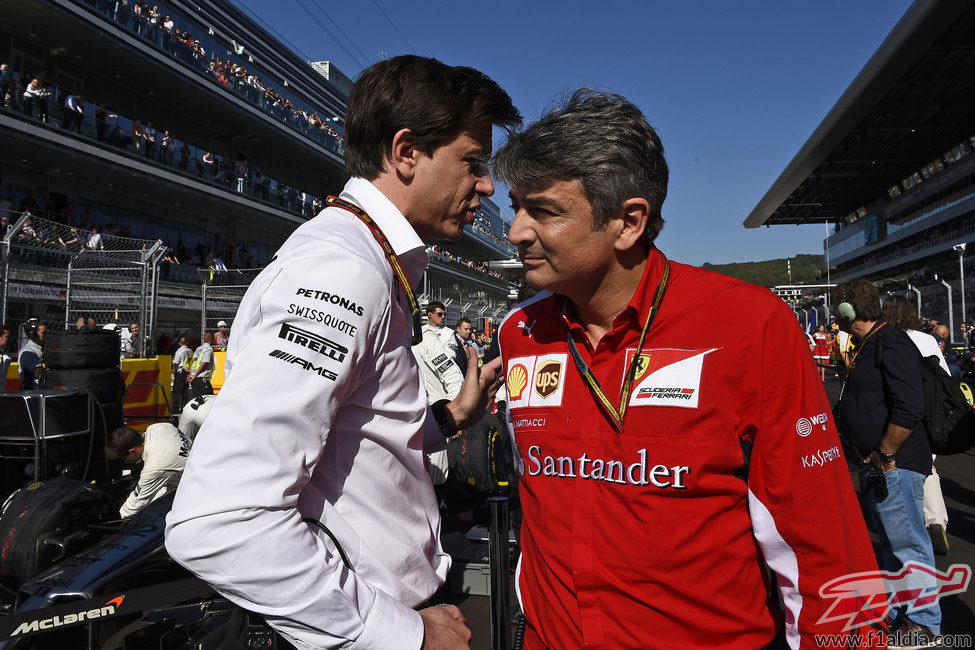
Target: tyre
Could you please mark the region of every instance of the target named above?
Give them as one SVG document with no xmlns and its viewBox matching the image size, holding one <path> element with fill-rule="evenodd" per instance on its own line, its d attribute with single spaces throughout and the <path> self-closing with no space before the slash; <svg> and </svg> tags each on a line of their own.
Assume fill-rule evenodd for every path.
<svg viewBox="0 0 975 650">
<path fill-rule="evenodd" d="M 32 482 L 13 496 L 0 522 L 0 533 L 6 541 L 3 555 L 0 559 L 0 580 L 13 590 L 39 571 L 50 565 L 50 550 L 45 545 L 38 543 L 45 533 L 62 530 L 76 529 L 86 524 L 106 517 L 110 511 L 110 502 L 105 493 L 98 488 L 70 478 L 58 477 L 44 481 Z"/>
<path fill-rule="evenodd" d="M 44 358 L 48 369 L 118 368 L 120 357 L 120 338 L 117 332 L 110 330 L 94 330 L 78 332 L 53 332 L 46 336 L 44 346 Z"/>
<path fill-rule="evenodd" d="M 117 368 L 99 368 L 97 369 L 49 369 L 46 375 L 47 379 L 46 387 L 49 389 L 62 390 L 85 389 L 91 392 L 100 403 L 121 403 L 125 388 L 122 372 Z"/>
<path fill-rule="evenodd" d="M 478 495 L 488 495 L 498 492 L 507 482 L 507 472 L 503 450 L 503 438 L 494 418 L 488 416 L 476 425 L 448 443 L 448 458 L 449 462 L 448 481 Z"/>
</svg>

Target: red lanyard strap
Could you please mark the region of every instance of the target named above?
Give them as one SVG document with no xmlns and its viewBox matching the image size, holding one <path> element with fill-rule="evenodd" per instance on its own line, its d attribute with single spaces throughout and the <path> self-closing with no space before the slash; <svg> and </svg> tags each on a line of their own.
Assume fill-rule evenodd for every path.
<svg viewBox="0 0 975 650">
<path fill-rule="evenodd" d="M 620 404 L 618 410 L 608 398 L 590 369 L 581 356 L 573 339 L 570 331 L 567 336 L 568 345 L 574 361 L 581 376 L 595 398 L 598 404 L 609 418 L 618 434 L 623 432 L 623 425 L 638 361 L 640 357 L 647 334 L 658 312 L 669 281 L 670 269 L 670 262 L 664 256 L 664 269 L 645 323 L 642 329 L 636 352 L 627 369 L 621 393 Z M 564 317 L 568 301 L 567 297 L 563 302 L 562 313 Z"/>
<path fill-rule="evenodd" d="M 417 346 L 422 340 L 422 324 L 419 303 L 398 257 L 388 239 L 373 219 L 359 207 L 336 196 L 328 196 L 326 200 L 327 206 L 334 206 L 345 210 L 353 214 L 361 220 L 367 227 L 380 246 L 401 287 L 409 302 L 412 319 L 412 344 Z"/>
</svg>

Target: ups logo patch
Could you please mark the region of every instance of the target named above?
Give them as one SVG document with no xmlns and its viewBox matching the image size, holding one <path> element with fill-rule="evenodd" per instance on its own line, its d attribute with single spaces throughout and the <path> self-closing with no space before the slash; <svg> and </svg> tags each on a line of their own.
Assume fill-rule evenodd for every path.
<svg viewBox="0 0 975 650">
<path fill-rule="evenodd" d="M 541 364 L 537 370 L 534 385 L 535 390 L 542 398 L 547 397 L 557 390 L 561 381 L 562 363 L 558 361 L 551 360 Z"/>
</svg>

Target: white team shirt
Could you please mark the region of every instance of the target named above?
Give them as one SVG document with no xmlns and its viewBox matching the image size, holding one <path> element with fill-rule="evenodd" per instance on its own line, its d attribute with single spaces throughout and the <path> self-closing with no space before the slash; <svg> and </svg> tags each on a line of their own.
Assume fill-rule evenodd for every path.
<svg viewBox="0 0 975 650">
<path fill-rule="evenodd" d="M 174 371 L 187 370 L 187 366 L 189 365 L 188 361 L 192 359 L 192 355 L 193 351 L 187 346 L 181 346 L 176 352 L 173 358 L 173 365 Z"/>
<path fill-rule="evenodd" d="M 258 613 L 299 648 L 419 649 L 423 639 L 422 619 L 412 608 L 425 602 L 445 580 L 451 560 L 439 543 L 440 518 L 432 484 L 427 474 L 424 453 L 447 444 L 427 411 L 426 397 L 410 346 L 412 336 L 409 306 L 381 249 L 365 225 L 348 211 L 332 207 L 298 228 L 248 289 L 235 318 L 226 363 L 226 381 L 194 443 L 194 449 L 167 521 L 167 548 L 173 557 L 232 601 Z M 422 241 L 393 204 L 367 180 L 352 178 L 341 196 L 363 208 L 383 230 L 415 287 L 428 261 Z M 336 536 L 354 568 L 348 572 L 328 535 L 302 518 L 319 520 Z"/>
<path fill-rule="evenodd" d="M 120 508 L 120 517 L 125 518 L 133 516 L 155 500 L 176 488 L 182 475 L 190 449 L 190 441 L 175 427 L 168 423 L 158 423 L 148 426 L 144 434 L 143 467 L 136 487 Z"/>
<path fill-rule="evenodd" d="M 915 345 L 923 357 L 935 356 L 939 359 L 939 364 L 946 374 L 951 374 L 942 352 L 935 338 L 929 334 L 915 330 L 906 330 L 906 333 Z"/>
<path fill-rule="evenodd" d="M 417 360 L 427 395 L 428 405 L 444 399 L 453 400 L 460 391 L 464 378 L 458 366 L 454 361 L 454 354 L 441 340 L 438 334 L 438 329 L 426 323 L 423 327 L 423 337 L 421 342 L 413 347 L 413 353 Z M 435 485 L 440 485 L 446 481 L 449 469 L 449 459 L 446 449 L 428 454 L 431 465 L 431 477 Z"/>
<path fill-rule="evenodd" d="M 464 379 L 463 375 L 454 360 L 454 352 L 439 338 L 438 329 L 428 324 L 423 326 L 423 340 L 412 349 L 418 361 L 430 404 L 444 399 L 453 400 L 459 392 Z"/>
</svg>

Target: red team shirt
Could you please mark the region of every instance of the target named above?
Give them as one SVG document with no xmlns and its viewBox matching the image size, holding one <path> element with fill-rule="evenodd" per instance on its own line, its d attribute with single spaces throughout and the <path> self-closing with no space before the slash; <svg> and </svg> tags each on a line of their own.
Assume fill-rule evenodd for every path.
<svg viewBox="0 0 975 650">
<path fill-rule="evenodd" d="M 641 353 L 622 434 L 617 434 L 580 376 L 567 346 L 567 328 L 609 399 L 618 404 L 626 363 L 632 358 L 663 268 L 663 257 L 655 248 L 636 294 L 594 350 L 570 311 L 561 316 L 562 297 L 545 292 L 517 307 L 502 323 L 499 336 L 509 400 L 508 412 L 520 462 L 523 520 L 517 590 L 529 625 L 526 650 L 578 648 L 763 648 L 784 624 L 769 606 L 769 586 L 762 567 L 767 563 L 776 573 L 786 607 L 784 630 L 791 647 L 815 647 L 811 634 L 840 633 L 845 621 L 816 624 L 830 604 L 817 595 L 821 584 L 849 573 L 878 570 L 844 459 L 827 399 L 800 328 L 784 303 L 765 289 L 691 266 L 672 263 L 670 283 Z M 735 332 L 714 326 L 715 319 L 731 317 L 739 324 Z"/>
</svg>

